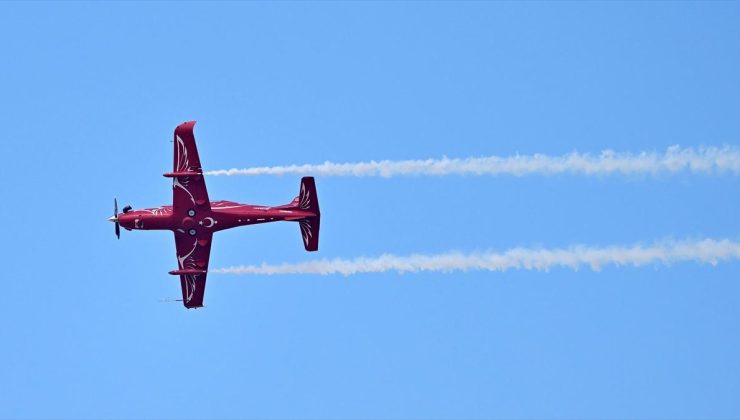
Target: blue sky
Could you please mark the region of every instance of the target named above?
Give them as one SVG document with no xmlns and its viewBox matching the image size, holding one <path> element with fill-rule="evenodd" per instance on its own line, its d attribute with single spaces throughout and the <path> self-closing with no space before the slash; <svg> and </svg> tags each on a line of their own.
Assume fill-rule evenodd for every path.
<svg viewBox="0 0 740 420">
<path fill-rule="evenodd" d="M 176 267 L 173 237 L 168 232 L 124 232 L 118 242 L 108 221 L 114 194 L 122 203 L 144 208 L 169 203 L 172 189 L 162 173 L 172 168 L 172 131 L 177 124 L 194 118 L 202 163 L 206 169 L 323 162 L 548 153 L 663 150 L 668 146 L 740 144 L 740 3 L 577 3 L 38 3 L 0 3 L 0 90 L 3 240 L 0 246 L 6 258 L 0 314 L 0 417 L 59 418 L 740 418 L 740 264 L 700 265 L 695 263 L 589 271 L 428 273 L 261 277 L 210 275 L 204 310 L 186 311 L 178 304 L 158 301 L 179 296 L 179 284 L 166 272 Z M 320 253 L 305 254 L 296 224 L 263 225 L 218 233 L 212 249 L 211 266 L 307 261 L 322 258 L 508 249 L 515 246 L 624 245 L 676 238 L 739 238 L 737 176 L 684 174 L 632 176 L 317 178 L 323 218 Z M 298 193 L 298 176 L 277 177 L 212 177 L 207 180 L 211 198 L 263 204 L 286 204 Z"/>
</svg>

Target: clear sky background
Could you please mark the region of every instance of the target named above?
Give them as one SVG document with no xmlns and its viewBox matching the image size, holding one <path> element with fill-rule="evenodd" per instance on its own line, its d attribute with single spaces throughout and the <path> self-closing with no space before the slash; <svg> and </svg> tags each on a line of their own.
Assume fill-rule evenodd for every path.
<svg viewBox="0 0 740 420">
<path fill-rule="evenodd" d="M 3 272 L 0 312 L 0 417 L 119 418 L 739 418 L 740 406 L 740 264 L 651 266 L 551 272 L 372 274 L 352 276 L 209 276 L 204 310 L 191 310 L 158 300 L 179 297 L 174 242 L 169 232 L 124 232 L 118 242 L 109 221 L 113 197 L 139 208 L 171 203 L 171 182 L 160 175 L 172 169 L 172 130 L 183 121 L 197 119 L 196 134 L 204 169 L 348 161 L 548 153 L 662 150 L 669 146 L 740 145 L 740 3 L 442 3 L 4 3 L 0 4 L 1 203 Z M 631 176 L 316 178 L 322 213 L 321 248 L 317 254 L 305 253 L 295 223 L 264 225 L 219 233 L 214 240 L 210 267 L 305 261 L 321 258 L 507 249 L 515 246 L 626 245 L 675 238 L 740 238 L 740 184 L 737 175 L 683 175 Z M 261 204 L 286 204 L 298 193 L 298 176 L 278 177 L 209 177 L 210 198 Z"/>
</svg>

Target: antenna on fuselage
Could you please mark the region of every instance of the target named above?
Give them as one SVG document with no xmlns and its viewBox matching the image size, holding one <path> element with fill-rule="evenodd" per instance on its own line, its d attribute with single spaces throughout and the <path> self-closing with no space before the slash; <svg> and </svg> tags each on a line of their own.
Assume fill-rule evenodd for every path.
<svg viewBox="0 0 740 420">
<path fill-rule="evenodd" d="M 183 299 L 165 298 L 159 300 L 159 303 L 167 303 L 178 302 L 182 302 L 183 300 Z"/>
</svg>

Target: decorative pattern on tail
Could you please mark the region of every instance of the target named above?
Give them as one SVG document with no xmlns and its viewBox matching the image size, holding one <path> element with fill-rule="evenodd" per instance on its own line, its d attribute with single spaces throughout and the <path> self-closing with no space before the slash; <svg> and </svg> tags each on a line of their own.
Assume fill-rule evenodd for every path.
<svg viewBox="0 0 740 420">
<path fill-rule="evenodd" d="M 318 251 L 320 216 L 315 217 L 311 217 L 299 220 L 299 224 L 305 249 L 308 251 Z"/>
<path fill-rule="evenodd" d="M 301 233 L 306 251 L 314 251 L 318 250 L 319 231 L 320 223 L 320 213 L 314 178 L 312 177 L 302 177 L 301 182 L 300 191 L 297 205 L 300 210 L 311 212 L 313 215 L 300 220 L 299 221 Z"/>
</svg>

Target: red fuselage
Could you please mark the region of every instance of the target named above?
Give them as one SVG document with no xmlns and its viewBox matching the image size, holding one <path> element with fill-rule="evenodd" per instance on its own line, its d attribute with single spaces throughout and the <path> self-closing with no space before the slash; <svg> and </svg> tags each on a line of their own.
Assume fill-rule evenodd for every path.
<svg viewBox="0 0 740 420">
<path fill-rule="evenodd" d="M 258 224 L 279 221 L 296 221 L 317 215 L 310 211 L 292 208 L 288 205 L 274 207 L 243 204 L 227 201 L 210 202 L 211 210 L 192 211 L 192 216 L 189 214 L 182 217 L 173 214 L 172 206 L 167 206 L 137 210 L 132 210 L 118 215 L 118 220 L 121 226 L 128 230 L 170 230 L 195 236 L 199 233 L 214 232 L 240 226 Z"/>
</svg>

